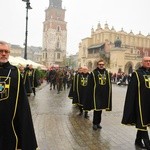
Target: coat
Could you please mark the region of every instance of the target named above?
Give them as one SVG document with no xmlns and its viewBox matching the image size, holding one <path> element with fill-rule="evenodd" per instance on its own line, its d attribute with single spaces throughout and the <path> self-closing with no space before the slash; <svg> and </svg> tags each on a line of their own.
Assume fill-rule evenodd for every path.
<svg viewBox="0 0 150 150">
<path fill-rule="evenodd" d="M 143 67 L 139 68 L 139 69 L 132 73 L 131 79 L 129 83 L 127 91 L 125 100 L 123 116 L 122 120 L 122 124 L 129 125 L 134 125 L 136 128 L 141 129 L 145 129 L 149 124 L 150 126 L 150 70 L 147 70 Z"/>
<path fill-rule="evenodd" d="M 32 120 L 30 108 L 24 86 L 22 76 L 21 78 L 20 71 L 14 66 L 10 65 L 10 63 L 8 62 L 0 66 L 0 150 L 15 150 L 19 149 L 26 150 L 35 150 L 38 148 Z"/>
<path fill-rule="evenodd" d="M 97 111 L 105 109 L 108 111 L 111 111 L 112 109 L 112 88 L 110 75 L 106 69 L 101 69 L 97 68 L 91 72 L 89 79 L 86 102 L 84 106 L 84 109 L 87 110 L 95 110 Z"/>
</svg>

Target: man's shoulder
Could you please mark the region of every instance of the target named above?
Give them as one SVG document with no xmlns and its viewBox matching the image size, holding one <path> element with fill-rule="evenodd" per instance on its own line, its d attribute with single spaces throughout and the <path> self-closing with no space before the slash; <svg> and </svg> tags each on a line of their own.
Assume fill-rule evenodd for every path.
<svg viewBox="0 0 150 150">
<path fill-rule="evenodd" d="M 98 69 L 96 68 L 91 72 L 94 73 L 98 71 Z"/>
<path fill-rule="evenodd" d="M 15 66 L 11 64 L 7 67 L 13 70 L 17 70 L 18 68 Z"/>
</svg>

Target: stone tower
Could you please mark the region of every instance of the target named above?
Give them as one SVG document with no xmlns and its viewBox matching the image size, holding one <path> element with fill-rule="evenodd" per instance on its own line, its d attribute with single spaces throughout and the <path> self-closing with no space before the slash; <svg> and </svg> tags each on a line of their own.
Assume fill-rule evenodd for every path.
<svg viewBox="0 0 150 150">
<path fill-rule="evenodd" d="M 67 35 L 67 31 L 66 26 L 67 26 L 67 22 L 65 22 L 65 9 L 62 9 L 62 0 L 49 0 L 49 6 L 45 11 L 45 20 L 43 24 L 43 41 L 42 60 L 43 64 L 49 67 L 53 66 L 58 65 L 61 67 L 62 67 L 65 65 L 66 53 Z"/>
</svg>

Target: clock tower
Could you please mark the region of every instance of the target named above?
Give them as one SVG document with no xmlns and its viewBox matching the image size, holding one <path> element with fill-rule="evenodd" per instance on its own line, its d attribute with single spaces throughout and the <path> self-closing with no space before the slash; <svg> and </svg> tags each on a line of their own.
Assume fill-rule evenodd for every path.
<svg viewBox="0 0 150 150">
<path fill-rule="evenodd" d="M 62 0 L 49 0 L 49 6 L 45 11 L 45 20 L 43 23 L 43 37 L 42 58 L 43 64 L 47 66 L 48 67 L 56 65 L 58 65 L 62 68 L 65 64 L 66 54 L 67 34 L 67 28 L 66 30 L 67 23 L 65 20 L 65 12 L 66 10 L 62 8 Z"/>
</svg>

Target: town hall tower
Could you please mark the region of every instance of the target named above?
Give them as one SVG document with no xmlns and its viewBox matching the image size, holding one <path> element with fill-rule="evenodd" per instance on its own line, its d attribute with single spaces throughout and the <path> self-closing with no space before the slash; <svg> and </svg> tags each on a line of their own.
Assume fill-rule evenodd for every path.
<svg viewBox="0 0 150 150">
<path fill-rule="evenodd" d="M 66 26 L 67 28 L 67 23 L 65 20 L 65 12 L 66 10 L 62 8 L 62 0 L 49 0 L 49 6 L 45 11 L 45 20 L 43 24 L 43 39 L 42 56 L 42 60 L 43 64 L 49 67 L 53 66 L 58 65 L 61 67 L 65 65 L 66 53 L 67 35 L 67 31 Z"/>
</svg>

